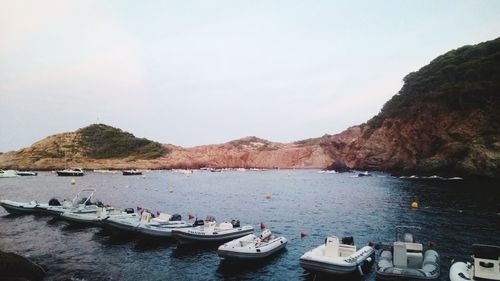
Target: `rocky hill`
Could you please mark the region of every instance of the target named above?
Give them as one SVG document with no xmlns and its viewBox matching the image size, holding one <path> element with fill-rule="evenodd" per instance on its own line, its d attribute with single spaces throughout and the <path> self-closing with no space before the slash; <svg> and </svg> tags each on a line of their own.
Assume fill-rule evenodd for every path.
<svg viewBox="0 0 500 281">
<path fill-rule="evenodd" d="M 248 137 L 222 144 L 184 148 L 172 145 L 163 145 L 149 140 L 136 138 L 131 134 L 103 124 L 92 125 L 73 132 L 51 136 L 27 148 L 17 151 L 0 154 L 0 168 L 29 169 L 53 169 L 77 166 L 92 169 L 117 169 L 132 168 L 155 169 L 211 167 L 216 168 L 234 167 L 261 168 L 329 168 L 339 170 L 357 169 L 362 170 L 382 170 L 397 174 L 446 175 L 470 177 L 481 176 L 500 178 L 500 38 L 472 46 L 465 46 L 440 56 L 419 70 L 404 77 L 404 87 L 384 105 L 379 114 L 364 124 L 352 127 L 337 135 L 327 135 L 286 144 L 273 142 L 254 137 Z"/>
<path fill-rule="evenodd" d="M 361 137 L 343 149 L 340 158 L 351 168 L 385 170 L 401 174 L 427 174 L 500 177 L 500 38 L 473 46 L 465 46 L 447 53 L 438 57 L 418 71 L 410 73 L 403 79 L 404 85 L 397 95 L 386 103 L 379 114 L 361 126 Z"/>
<path fill-rule="evenodd" d="M 54 135 L 37 142 L 30 147 L 16 151 L 5 153 L 0 155 L 0 167 L 4 168 L 21 169 L 37 169 L 44 170 L 57 169 L 77 166 L 86 168 L 92 166 L 93 162 L 107 163 L 143 161 L 160 157 L 168 153 L 168 148 L 158 143 L 145 139 L 137 138 L 131 134 L 116 128 L 102 124 L 94 124 L 76 131 Z"/>
<path fill-rule="evenodd" d="M 34 144 L 30 147 L 0 155 L 0 167 L 6 169 L 26 169 L 47 170 L 60 169 L 70 167 L 82 167 L 88 169 L 125 169 L 130 168 L 151 169 L 196 168 L 206 167 L 223 168 L 323 168 L 333 161 L 331 157 L 319 144 L 312 145 L 288 144 L 272 142 L 255 137 L 247 137 L 222 144 L 208 145 L 186 148 L 167 144 L 163 145 L 144 139 L 136 138 L 131 134 L 103 124 L 96 124 L 71 132 L 50 136 Z"/>
</svg>

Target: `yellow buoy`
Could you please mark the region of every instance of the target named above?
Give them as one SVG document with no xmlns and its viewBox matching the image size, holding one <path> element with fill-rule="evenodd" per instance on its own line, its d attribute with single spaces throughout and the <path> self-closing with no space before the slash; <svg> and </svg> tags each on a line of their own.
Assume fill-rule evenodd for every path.
<svg viewBox="0 0 500 281">
<path fill-rule="evenodd" d="M 168 190 L 170 193 L 173 193 L 174 190 L 173 187 L 169 187 Z"/>
<path fill-rule="evenodd" d="M 76 184 L 76 180 L 75 179 L 71 179 L 70 183 L 72 184 L 70 185 L 75 185 Z"/>
<path fill-rule="evenodd" d="M 271 193 L 267 193 L 265 196 L 266 199 L 271 199 L 272 198 L 272 194 Z"/>
<path fill-rule="evenodd" d="M 413 203 L 412 201 L 411 207 L 414 209 L 418 208 L 418 204 L 415 200 Z"/>
</svg>

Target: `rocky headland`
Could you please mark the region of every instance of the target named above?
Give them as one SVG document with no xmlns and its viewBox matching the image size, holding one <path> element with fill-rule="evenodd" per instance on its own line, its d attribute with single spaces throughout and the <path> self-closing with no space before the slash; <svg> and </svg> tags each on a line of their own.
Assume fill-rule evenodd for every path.
<svg viewBox="0 0 500 281">
<path fill-rule="evenodd" d="M 379 114 L 363 124 L 351 127 L 341 133 L 289 143 L 277 143 L 255 137 L 248 137 L 226 143 L 185 148 L 169 144 L 162 144 L 145 139 L 137 138 L 131 134 L 103 124 L 94 124 L 76 131 L 50 136 L 24 149 L 0 154 L 0 169 L 20 169 L 49 170 L 71 167 L 82 167 L 88 169 L 123 169 L 130 168 L 145 169 L 204 168 L 327 168 L 339 170 L 379 170 L 401 175 L 431 175 L 500 178 L 500 38 L 471 46 L 465 46 L 440 56 L 419 70 L 405 76 L 403 88 L 383 106 Z"/>
</svg>

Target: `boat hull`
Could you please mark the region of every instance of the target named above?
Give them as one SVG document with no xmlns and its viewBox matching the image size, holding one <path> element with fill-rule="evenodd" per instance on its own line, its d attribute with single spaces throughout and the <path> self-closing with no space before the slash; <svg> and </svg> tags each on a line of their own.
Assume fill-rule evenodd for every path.
<svg viewBox="0 0 500 281">
<path fill-rule="evenodd" d="M 124 171 L 122 172 L 123 176 L 135 176 L 142 175 L 142 172 L 132 172 Z"/>
<path fill-rule="evenodd" d="M 193 226 L 183 221 L 182 222 L 182 223 L 170 224 L 169 223 L 163 224 L 141 224 L 137 226 L 137 231 L 143 235 L 143 236 L 159 238 L 172 238 L 172 230 L 177 229 L 187 228 L 191 228 Z"/>
<path fill-rule="evenodd" d="M 253 233 L 253 227 L 241 227 L 236 231 L 210 235 L 202 234 L 199 232 L 189 232 L 189 230 L 177 229 L 172 230 L 172 236 L 177 239 L 179 244 L 194 244 L 199 243 L 210 244 L 219 243 L 235 239 Z"/>
<path fill-rule="evenodd" d="M 456 262 L 455 264 L 454 262 L 450 268 L 449 275 L 450 281 L 467 281 L 474 280 L 471 276 L 471 271 L 467 264 L 463 262 Z"/>
<path fill-rule="evenodd" d="M 253 260 L 264 259 L 269 257 L 285 249 L 287 244 L 287 240 L 283 237 L 280 237 L 275 240 L 277 241 L 270 243 L 265 249 L 264 247 L 260 248 L 259 247 L 251 249 L 252 252 L 248 251 L 234 250 L 226 249 L 228 248 L 222 246 L 217 250 L 217 254 L 221 257 L 226 259 L 237 260 Z"/>
<path fill-rule="evenodd" d="M 87 214 L 76 214 L 68 212 L 60 214 L 61 218 L 71 223 L 73 223 L 85 225 L 97 225 L 97 226 L 101 225 L 101 219 L 99 218 L 95 215 Z"/>
<path fill-rule="evenodd" d="M 103 226 L 107 229 L 112 231 L 116 233 L 124 233 L 122 232 L 131 233 L 138 233 L 139 218 L 138 218 L 133 217 L 137 220 L 121 220 L 106 218 L 101 221 Z"/>
<path fill-rule="evenodd" d="M 374 262 L 375 258 L 375 252 L 373 248 L 366 246 L 361 249 L 357 251 L 354 255 L 357 258 L 351 262 L 347 262 L 351 257 L 335 258 L 332 259 L 316 258 L 313 256 L 308 255 L 308 253 L 304 254 L 300 259 L 300 265 L 305 269 L 312 272 L 319 272 L 328 274 L 337 275 L 351 274 L 357 272 L 363 273 L 363 267 L 366 271 L 366 267 L 370 268 Z"/>
<path fill-rule="evenodd" d="M 0 200 L 0 204 L 5 210 L 11 214 L 28 214 L 37 212 L 36 208 L 36 204 L 22 203 L 12 201 L 8 200 L 2 200 L 1 202 Z"/>
<path fill-rule="evenodd" d="M 377 267 L 376 275 L 377 279 L 390 281 L 397 280 L 437 280 L 440 276 L 440 271 L 439 256 L 437 252 L 433 250 L 427 250 L 424 254 L 423 264 L 423 268 L 401 268 L 390 266 L 385 267 L 380 265 L 383 259 L 384 259 L 382 255 L 385 251 L 381 251 L 381 257 L 379 263 Z"/>
<path fill-rule="evenodd" d="M 83 173 L 81 172 L 68 172 L 62 171 L 58 171 L 56 172 L 58 176 L 63 177 L 79 177 L 83 176 Z"/>
<path fill-rule="evenodd" d="M 19 176 L 37 176 L 37 172 L 19 172 L 19 170 L 16 174 Z"/>
</svg>

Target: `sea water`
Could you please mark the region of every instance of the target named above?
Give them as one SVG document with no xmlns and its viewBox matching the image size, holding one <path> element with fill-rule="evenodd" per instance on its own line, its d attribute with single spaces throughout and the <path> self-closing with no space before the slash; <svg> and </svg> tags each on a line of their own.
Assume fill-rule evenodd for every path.
<svg viewBox="0 0 500 281">
<path fill-rule="evenodd" d="M 447 280 L 451 260 L 467 259 L 471 252 L 471 243 L 500 244 L 500 191 L 498 182 L 483 182 L 463 180 L 429 179 L 402 179 L 375 172 L 371 176 L 357 177 L 358 173 L 320 173 L 316 170 L 270 170 L 265 171 L 240 171 L 177 173 L 170 171 L 150 171 L 141 176 L 123 176 L 119 173 L 87 173 L 84 177 L 75 177 L 76 183 L 72 186 L 70 177 L 59 177 L 50 172 L 41 172 L 38 176 L 0 179 L 0 198 L 21 201 L 35 200 L 45 202 L 54 197 L 71 199 L 80 189 L 96 188 L 96 198 L 119 209 L 143 207 L 153 212 L 180 213 L 186 220 L 189 213 L 199 218 L 212 214 L 220 222 L 237 218 L 244 224 L 251 224 L 258 233 L 260 222 L 277 234 L 286 236 L 289 241 L 287 250 L 261 263 L 223 263 L 216 253 L 216 247 L 178 248 L 175 241 L 146 240 L 128 235 L 117 236 L 97 227 L 75 226 L 54 217 L 35 215 L 12 216 L 0 209 L 0 250 L 18 253 L 45 267 L 48 275 L 47 280 L 313 280 L 315 276 L 303 270 L 299 264 L 300 255 L 323 243 L 326 235 L 353 236 L 358 249 L 370 241 L 389 242 L 394 240 L 394 228 L 400 224 L 422 227 L 416 238 L 425 244 L 432 240 L 441 256 L 441 280 Z M 375 280 L 375 265 L 371 272 L 366 272 L 362 280 Z M 344 280 L 345 277 L 316 276 L 316 280 Z M 411 209 L 412 201 L 418 201 L 419 208 Z"/>
</svg>

